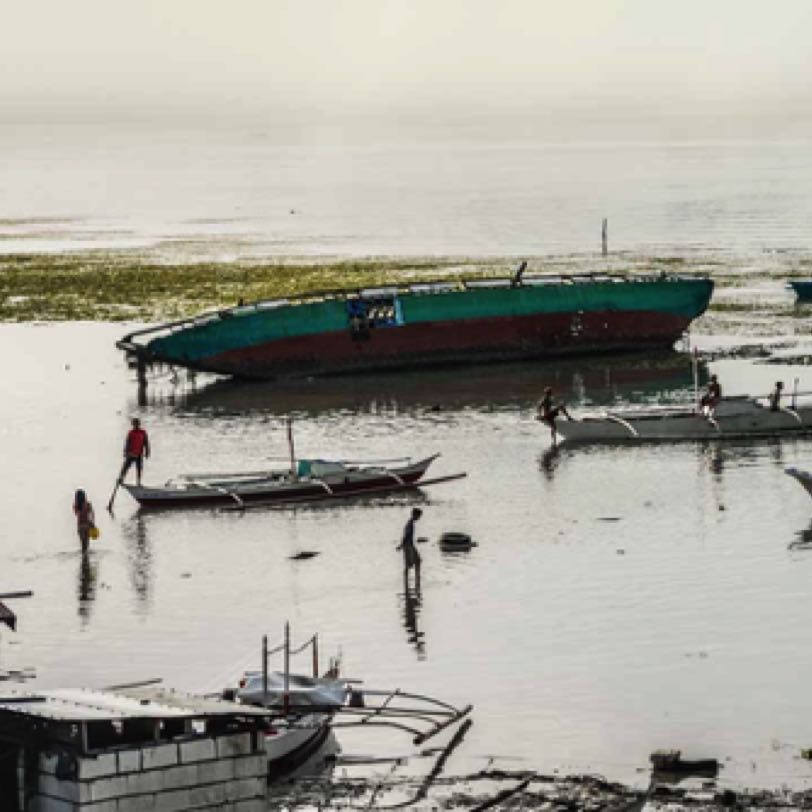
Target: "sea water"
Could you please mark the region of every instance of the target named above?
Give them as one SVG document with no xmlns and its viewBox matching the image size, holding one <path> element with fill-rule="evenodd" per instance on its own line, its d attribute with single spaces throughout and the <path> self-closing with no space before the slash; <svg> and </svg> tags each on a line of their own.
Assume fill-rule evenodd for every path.
<svg viewBox="0 0 812 812">
<path fill-rule="evenodd" d="M 812 442 L 806 439 L 551 448 L 548 432 L 533 418 L 539 392 L 550 383 L 576 412 L 602 406 L 688 402 L 695 392 L 689 358 L 520 364 L 299 383 L 295 386 L 229 384 L 203 376 L 155 377 L 141 394 L 113 342 L 133 325 L 75 324 L 0 325 L 0 436 L 5 474 L 0 499 L 0 590 L 33 589 L 34 597 L 13 602 L 19 631 L 1 630 L 0 668 L 35 667 L 38 686 L 107 685 L 158 676 L 179 689 L 211 691 L 232 683 L 241 668 L 257 668 L 262 634 L 278 639 L 288 619 L 298 642 L 318 631 L 324 654 L 343 653 L 345 674 L 379 687 L 397 687 L 473 706 L 474 726 L 447 768 L 463 772 L 487 765 L 605 776 L 644 784 L 650 751 L 677 747 L 687 758 L 716 757 L 725 763 L 721 780 L 735 786 L 809 786 L 809 766 L 798 754 L 808 746 L 812 552 L 812 503 L 783 467 L 811 465 Z M 600 219 L 610 217 L 610 263 L 651 255 L 677 257 L 717 278 L 716 309 L 697 323 L 691 341 L 728 394 L 767 393 L 777 378 L 809 390 L 810 316 L 783 287 L 785 274 L 802 272 L 810 259 L 810 168 L 805 145 L 786 143 L 355 149 L 120 143 L 85 145 L 22 144 L 1 154 L 0 251 L 119 249 L 176 259 L 309 256 L 532 256 L 581 268 L 599 267 Z M 104 511 L 120 465 L 124 433 L 137 413 L 153 441 L 144 481 L 158 484 L 181 472 L 255 469 L 286 464 L 285 419 L 292 415 L 297 455 L 371 460 L 442 452 L 429 474 L 467 473 L 467 478 L 408 497 L 240 513 L 209 510 L 144 513 L 120 490 L 112 516 Z M 422 504 L 422 588 L 405 583 L 397 543 L 412 505 Z M 101 537 L 83 562 L 70 505 L 78 487 L 86 489 L 98 512 Z M 478 544 L 468 554 L 443 554 L 436 540 L 448 530 L 468 532 Z M 343 733 L 344 752 L 380 752 L 375 734 Z"/>
</svg>

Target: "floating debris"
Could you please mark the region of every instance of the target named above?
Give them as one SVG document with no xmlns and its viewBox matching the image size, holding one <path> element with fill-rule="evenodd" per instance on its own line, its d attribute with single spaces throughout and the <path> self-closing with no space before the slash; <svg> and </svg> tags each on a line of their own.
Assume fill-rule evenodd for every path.
<svg viewBox="0 0 812 812">
<path fill-rule="evenodd" d="M 292 560 L 304 560 L 312 558 L 321 554 L 317 551 L 301 551 L 289 557 L 291 561 Z"/>
</svg>

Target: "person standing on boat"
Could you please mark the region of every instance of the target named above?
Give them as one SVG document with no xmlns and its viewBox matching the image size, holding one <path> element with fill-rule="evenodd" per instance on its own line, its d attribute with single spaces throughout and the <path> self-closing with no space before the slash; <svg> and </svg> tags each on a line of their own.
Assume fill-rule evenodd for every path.
<svg viewBox="0 0 812 812">
<path fill-rule="evenodd" d="M 555 423 L 557 417 L 562 413 L 568 420 L 572 419 L 563 403 L 555 404 L 553 397 L 553 392 L 552 388 L 548 386 L 544 390 L 543 396 L 539 402 L 537 408 L 538 412 L 537 415 L 538 419 L 550 426 L 553 444 L 557 439 L 557 433 Z"/>
<path fill-rule="evenodd" d="M 404 559 L 404 575 L 407 575 L 409 570 L 413 567 L 415 568 L 416 582 L 419 583 L 420 577 L 421 558 L 416 548 L 415 541 L 415 523 L 422 517 L 422 509 L 413 507 L 410 518 L 405 525 L 401 542 L 396 549 L 403 549 Z"/>
<path fill-rule="evenodd" d="M 88 499 L 84 490 L 78 489 L 75 493 L 75 497 L 73 506 L 73 510 L 77 520 L 77 531 L 80 541 L 83 555 L 88 552 L 88 548 L 91 528 L 95 527 L 95 517 L 92 505 Z"/>
<path fill-rule="evenodd" d="M 124 462 L 118 479 L 120 485 L 123 481 L 125 476 L 131 466 L 135 464 L 136 472 L 136 484 L 140 487 L 144 456 L 149 459 L 150 453 L 150 445 L 147 433 L 141 426 L 139 418 L 132 418 L 132 429 L 127 433 L 124 446 Z"/>
<path fill-rule="evenodd" d="M 780 410 L 780 403 L 783 387 L 783 381 L 777 381 L 774 389 L 769 398 L 769 406 L 770 410 L 776 412 Z"/>
<path fill-rule="evenodd" d="M 708 383 L 706 392 L 701 399 L 700 404 L 705 414 L 712 417 L 716 407 L 722 398 L 722 389 L 720 384 L 716 375 L 712 373 Z"/>
</svg>

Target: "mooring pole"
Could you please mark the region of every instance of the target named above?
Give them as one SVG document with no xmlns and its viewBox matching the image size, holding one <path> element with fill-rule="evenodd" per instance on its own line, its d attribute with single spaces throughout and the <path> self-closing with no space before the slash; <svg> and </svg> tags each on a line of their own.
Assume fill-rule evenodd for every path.
<svg viewBox="0 0 812 812">
<path fill-rule="evenodd" d="M 137 379 L 139 387 L 146 387 L 147 383 L 146 366 L 146 361 L 140 354 L 137 358 Z"/>
<path fill-rule="evenodd" d="M 319 663 L 318 640 L 318 634 L 314 634 L 312 640 L 313 672 L 313 677 L 318 679 L 319 673 Z"/>
<path fill-rule="evenodd" d="M 263 690 L 263 702 L 267 702 L 268 680 L 268 654 L 267 635 L 263 635 L 262 640 L 262 668 Z"/>
<path fill-rule="evenodd" d="M 286 715 L 289 711 L 289 676 L 290 654 L 290 631 L 289 622 L 286 621 L 285 625 L 284 646 L 284 666 L 283 711 Z"/>
<path fill-rule="evenodd" d="M 602 256 L 607 256 L 608 252 L 608 220 L 605 216 L 602 221 Z"/>
</svg>

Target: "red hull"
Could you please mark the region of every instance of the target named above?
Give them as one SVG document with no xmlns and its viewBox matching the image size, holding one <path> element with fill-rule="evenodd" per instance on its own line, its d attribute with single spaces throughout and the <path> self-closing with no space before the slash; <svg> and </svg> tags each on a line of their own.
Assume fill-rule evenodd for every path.
<svg viewBox="0 0 812 812">
<path fill-rule="evenodd" d="M 434 364 L 630 351 L 670 348 L 688 326 L 690 318 L 649 311 L 600 312 L 549 314 L 497 319 L 474 319 L 449 322 L 432 322 L 373 330 L 363 339 L 353 338 L 349 331 L 282 339 L 208 357 L 196 365 L 204 369 L 242 377 L 300 376 Z"/>
</svg>

